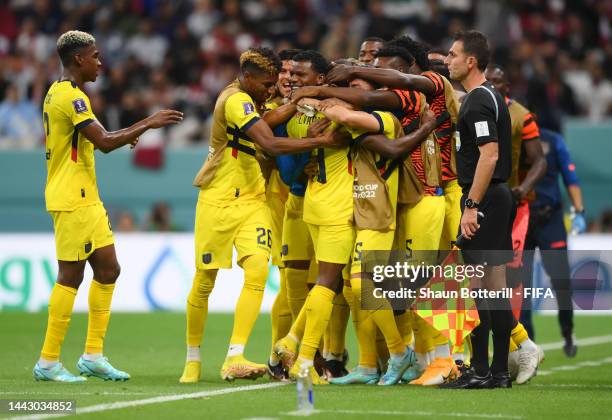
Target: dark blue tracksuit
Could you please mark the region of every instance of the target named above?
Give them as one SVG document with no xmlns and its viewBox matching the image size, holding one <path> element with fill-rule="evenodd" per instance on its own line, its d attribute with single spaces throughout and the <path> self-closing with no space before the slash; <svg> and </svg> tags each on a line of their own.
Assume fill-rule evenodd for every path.
<svg viewBox="0 0 612 420">
<path fill-rule="evenodd" d="M 572 334 L 573 327 L 572 292 L 570 278 L 570 272 L 567 251 L 567 234 L 563 219 L 563 212 L 558 177 L 561 176 L 566 187 L 579 184 L 575 171 L 575 167 L 571 160 L 562 136 L 555 132 L 544 129 L 540 130 L 542 144 L 547 161 L 547 170 L 545 175 L 535 186 L 536 198 L 530 205 L 530 219 L 523 257 L 523 270 L 524 287 L 531 287 L 533 276 L 533 255 L 536 247 L 540 249 L 544 269 L 551 278 L 551 282 L 556 294 L 559 307 L 559 319 L 562 335 Z M 535 339 L 531 315 L 531 300 L 524 300 L 521 321 L 527 330 L 531 338 Z"/>
</svg>

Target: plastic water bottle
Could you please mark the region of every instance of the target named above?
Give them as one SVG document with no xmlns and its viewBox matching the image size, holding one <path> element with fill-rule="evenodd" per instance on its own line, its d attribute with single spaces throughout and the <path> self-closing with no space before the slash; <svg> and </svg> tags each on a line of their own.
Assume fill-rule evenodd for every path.
<svg viewBox="0 0 612 420">
<path fill-rule="evenodd" d="M 313 106 L 309 105 L 297 105 L 297 111 L 305 115 L 310 118 L 314 117 L 315 116 L 317 111 L 316 110 Z"/>
<path fill-rule="evenodd" d="M 309 415 L 314 411 L 313 390 L 313 386 L 312 381 L 308 367 L 303 367 L 298 374 L 296 383 L 297 393 L 297 413 L 304 415 Z"/>
</svg>

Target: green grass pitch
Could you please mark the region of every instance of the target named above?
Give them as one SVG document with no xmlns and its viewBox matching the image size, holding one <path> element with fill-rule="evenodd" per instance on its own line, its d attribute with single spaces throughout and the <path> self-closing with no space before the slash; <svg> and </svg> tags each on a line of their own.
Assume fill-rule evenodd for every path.
<svg viewBox="0 0 612 420">
<path fill-rule="evenodd" d="M 206 329 L 202 351 L 203 370 L 201 383 L 193 385 L 178 384 L 184 361 L 184 313 L 112 314 L 105 351 L 115 366 L 130 373 L 133 379 L 124 383 L 104 382 L 93 377 L 83 384 L 61 384 L 36 382 L 32 379 L 31 370 L 38 356 L 45 328 L 46 314 L 1 313 L 0 318 L 0 399 L 77 399 L 77 410 L 92 406 L 225 389 L 268 383 L 268 379 L 225 383 L 219 378 L 219 370 L 225 355 L 231 330 L 232 315 L 211 314 Z M 567 359 L 560 349 L 548 350 L 539 376 L 526 386 L 516 386 L 510 390 L 486 390 L 464 391 L 442 390 L 404 385 L 391 387 L 365 386 L 340 387 L 336 386 L 315 387 L 315 419 L 390 418 L 414 418 L 435 419 L 458 418 L 523 419 L 612 418 L 612 355 L 610 338 L 605 343 L 580 346 L 576 359 Z M 295 386 L 291 384 L 269 389 L 259 389 L 147 404 L 110 410 L 108 405 L 103 406 L 104 410 L 79 415 L 88 418 L 148 418 L 291 419 L 288 413 L 296 409 Z M 83 349 L 86 330 L 86 314 L 78 314 L 73 317 L 63 348 L 62 360 L 72 372 L 76 372 L 75 363 Z M 270 346 L 270 324 L 268 315 L 262 315 L 258 320 L 245 355 L 253 360 L 263 362 L 267 359 Z M 578 339 L 612 335 L 612 316 L 577 316 L 575 322 Z M 539 344 L 560 341 L 556 316 L 537 316 L 536 322 Z M 350 325 L 347 346 L 353 359 L 348 364 L 353 367 L 357 358 L 356 342 Z"/>
</svg>

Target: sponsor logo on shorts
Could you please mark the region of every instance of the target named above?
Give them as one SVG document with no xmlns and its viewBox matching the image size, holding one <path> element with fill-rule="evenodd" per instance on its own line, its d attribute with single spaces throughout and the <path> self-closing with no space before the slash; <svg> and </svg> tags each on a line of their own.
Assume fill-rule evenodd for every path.
<svg viewBox="0 0 612 420">
<path fill-rule="evenodd" d="M 92 244 L 91 242 L 84 244 L 84 249 L 85 253 L 90 253 L 92 249 Z"/>
<path fill-rule="evenodd" d="M 211 253 L 206 253 L 202 254 L 202 260 L 204 264 L 210 264 L 212 260 L 212 257 Z"/>
<path fill-rule="evenodd" d="M 284 256 L 288 255 L 288 244 L 283 244 L 281 250 L 281 255 Z"/>
</svg>

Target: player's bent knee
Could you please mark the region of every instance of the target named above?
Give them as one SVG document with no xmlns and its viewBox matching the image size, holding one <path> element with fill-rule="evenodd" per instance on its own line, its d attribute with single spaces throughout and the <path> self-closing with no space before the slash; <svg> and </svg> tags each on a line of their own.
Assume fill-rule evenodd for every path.
<svg viewBox="0 0 612 420">
<path fill-rule="evenodd" d="M 208 299 L 214 287 L 216 278 L 217 270 L 203 270 L 197 269 L 194 278 L 193 289 L 199 299 Z"/>
<path fill-rule="evenodd" d="M 242 265 L 245 273 L 245 280 L 244 287 L 254 290 L 263 292 L 266 282 L 269 268 L 267 256 L 260 254 L 256 254 L 246 257 Z"/>
<path fill-rule="evenodd" d="M 94 275 L 95 279 L 100 283 L 105 284 L 111 284 L 115 283 L 119 276 L 121 271 L 121 266 L 117 263 L 101 269 L 95 270 Z"/>
</svg>

